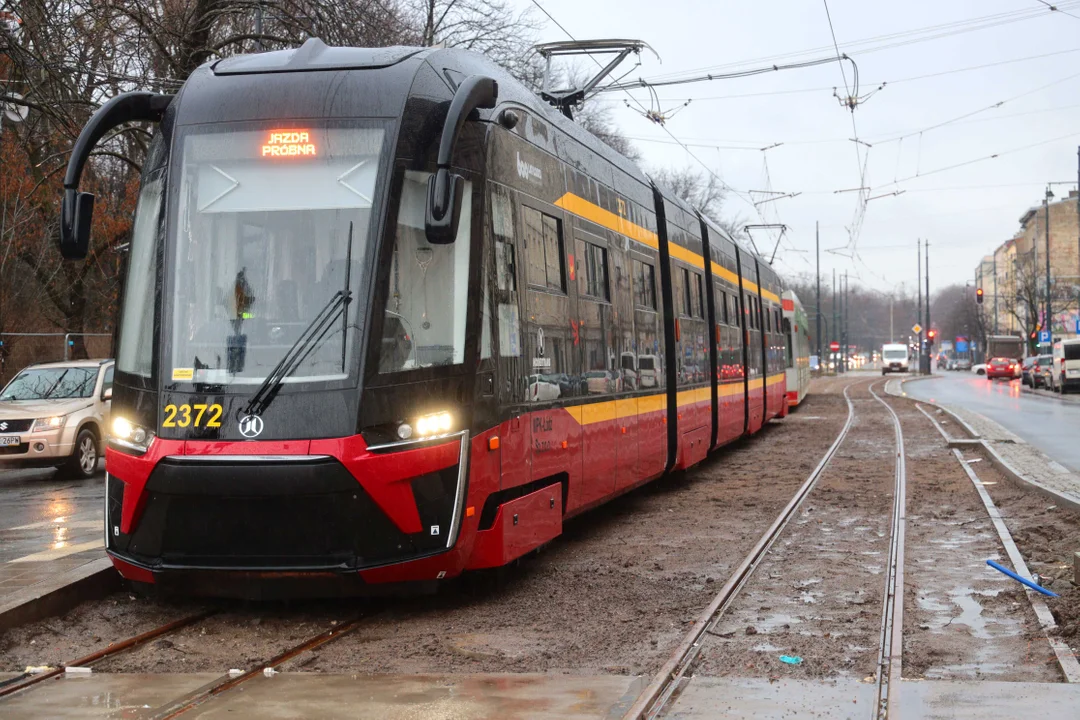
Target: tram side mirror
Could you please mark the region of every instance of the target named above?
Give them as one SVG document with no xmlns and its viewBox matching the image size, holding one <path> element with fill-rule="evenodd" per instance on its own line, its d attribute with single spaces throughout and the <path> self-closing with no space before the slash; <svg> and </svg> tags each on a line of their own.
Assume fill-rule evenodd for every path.
<svg viewBox="0 0 1080 720">
<path fill-rule="evenodd" d="M 454 242 L 457 234 L 464 188 L 464 179 L 461 175 L 450 173 L 446 168 L 440 168 L 428 181 L 427 207 L 425 221 L 425 231 L 428 242 L 435 244 L 450 244 Z"/>
<path fill-rule="evenodd" d="M 425 216 L 425 235 L 431 244 L 451 244 L 456 238 L 464 189 L 464 179 L 461 175 L 450 173 L 450 167 L 456 142 L 465 123 L 477 108 L 491 109 L 495 107 L 498 96 L 498 85 L 494 79 L 476 74 L 465 79 L 457 88 L 446 117 L 438 150 L 437 171 L 429 180 Z"/>
<path fill-rule="evenodd" d="M 88 253 L 90 241 L 91 227 L 95 198 L 93 194 L 70 189 L 65 189 L 62 201 L 60 231 L 60 249 L 62 256 L 66 259 L 85 259 Z"/>
</svg>

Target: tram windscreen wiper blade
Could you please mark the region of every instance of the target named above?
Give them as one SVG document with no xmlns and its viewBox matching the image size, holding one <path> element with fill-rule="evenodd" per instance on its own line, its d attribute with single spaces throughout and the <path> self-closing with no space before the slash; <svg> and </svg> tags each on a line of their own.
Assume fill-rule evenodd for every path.
<svg viewBox="0 0 1080 720">
<path fill-rule="evenodd" d="M 347 239 L 344 287 L 335 294 L 304 330 L 256 391 L 244 410 L 244 415 L 260 415 L 273 400 L 284 381 L 307 357 L 320 344 L 339 314 L 342 319 L 342 373 L 346 371 L 346 348 L 348 325 L 348 305 L 351 300 L 350 277 L 353 236 L 353 222 L 350 221 Z"/>
<path fill-rule="evenodd" d="M 351 300 L 351 290 L 338 291 L 304 330 L 260 386 L 244 410 L 244 415 L 260 415 L 274 398 L 284 381 L 307 357 L 326 335 L 339 315 Z"/>
</svg>

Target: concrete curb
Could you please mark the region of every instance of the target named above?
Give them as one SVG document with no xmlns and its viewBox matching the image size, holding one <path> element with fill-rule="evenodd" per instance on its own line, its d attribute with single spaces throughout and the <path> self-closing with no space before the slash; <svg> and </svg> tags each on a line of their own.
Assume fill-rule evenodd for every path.
<svg viewBox="0 0 1080 720">
<path fill-rule="evenodd" d="M 955 438 L 945 435 L 944 429 L 938 426 L 950 448 L 975 447 L 981 446 L 985 451 L 991 464 L 1012 481 L 1022 485 L 1027 485 L 1059 504 L 1080 513 L 1080 501 L 1043 485 L 1038 481 L 1023 475 L 1001 456 L 993 446 L 982 437 L 962 419 L 948 408 L 933 402 L 918 400 L 891 392 L 888 394 L 940 409 L 953 419 L 971 435 L 970 439 Z M 911 378 L 913 379 L 901 381 L 901 387 L 905 382 L 928 378 Z M 982 418 L 988 422 L 993 422 L 986 418 Z"/>
<path fill-rule="evenodd" d="M 107 556 L 55 576 L 50 580 L 13 592 L 0 607 L 0 632 L 48 617 L 65 613 L 83 601 L 100 598 L 121 588 L 121 579 Z"/>
</svg>

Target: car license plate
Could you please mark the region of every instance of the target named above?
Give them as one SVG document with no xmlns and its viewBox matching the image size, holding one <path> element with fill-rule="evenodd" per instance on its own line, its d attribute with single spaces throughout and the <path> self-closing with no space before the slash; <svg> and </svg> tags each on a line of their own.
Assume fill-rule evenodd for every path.
<svg viewBox="0 0 1080 720">
<path fill-rule="evenodd" d="M 18 436 L 2 436 L 0 439 L 0 447 L 5 447 L 18 446 L 21 442 L 21 438 Z"/>
</svg>

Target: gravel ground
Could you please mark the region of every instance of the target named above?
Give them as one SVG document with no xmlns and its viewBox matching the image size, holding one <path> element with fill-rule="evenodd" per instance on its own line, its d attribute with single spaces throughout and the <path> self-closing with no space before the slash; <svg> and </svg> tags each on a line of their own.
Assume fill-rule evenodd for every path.
<svg viewBox="0 0 1080 720">
<path fill-rule="evenodd" d="M 267 604 L 213 603 L 217 615 L 97 666 L 99 672 L 223 672 L 257 663 L 364 610 L 376 613 L 355 633 L 296 659 L 284 668 L 331 672 L 474 672 L 651 673 L 658 669 L 691 622 L 717 592 L 724 579 L 780 511 L 829 446 L 846 417 L 846 405 L 838 392 L 847 381 L 825 378 L 797 411 L 750 439 L 723 450 L 693 470 L 651 484 L 569 522 L 562 537 L 503 572 L 485 574 L 451 586 L 438 595 L 381 605 L 358 602 Z M 66 615 L 6 633 L 0 640 L 0 670 L 21 670 L 27 665 L 53 664 L 88 654 L 112 642 L 208 607 L 192 602 L 163 602 L 121 594 L 86 604 Z"/>
<path fill-rule="evenodd" d="M 903 677 L 952 680 L 969 679 L 1028 682 L 1054 682 L 1062 679 L 1056 664 L 1043 657 L 1033 663 L 1030 648 L 1045 643 L 1036 618 L 1020 586 L 984 563 L 989 558 L 1008 564 L 1003 548 L 975 488 L 944 440 L 912 400 L 887 399 L 899 416 L 904 431 L 908 488 L 906 539 Z M 981 475 L 985 462 L 973 466 Z"/>
<path fill-rule="evenodd" d="M 894 437 L 890 414 L 867 391 L 874 378 L 855 378 L 851 391 L 856 417 L 849 434 L 800 509 L 719 624 L 701 654 L 694 674 L 710 676 L 820 678 L 863 678 L 874 673 L 877 659 L 881 609 L 888 551 L 894 477 Z M 801 658 L 800 664 L 792 665 L 780 661 L 781 655 Z"/>
</svg>

